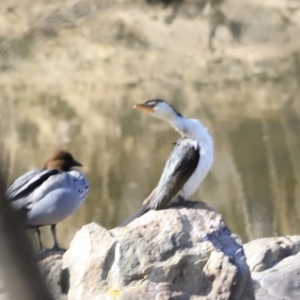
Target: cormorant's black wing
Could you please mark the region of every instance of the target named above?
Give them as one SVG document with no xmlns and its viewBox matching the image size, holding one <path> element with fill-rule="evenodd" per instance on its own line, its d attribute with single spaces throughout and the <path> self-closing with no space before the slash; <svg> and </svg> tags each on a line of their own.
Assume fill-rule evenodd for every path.
<svg viewBox="0 0 300 300">
<path fill-rule="evenodd" d="M 151 209 L 161 209 L 165 208 L 170 200 L 177 195 L 187 181 L 196 169 L 200 159 L 200 150 L 197 142 L 189 139 L 180 139 L 174 144 L 176 144 L 167 161 L 157 187 L 145 201 L 142 207 L 138 211 L 123 222 L 120 226 L 125 226 Z"/>
<path fill-rule="evenodd" d="M 199 162 L 200 158 L 200 151 L 198 143 L 196 141 L 189 139 L 179 139 L 177 142 L 175 147 L 169 157 L 164 168 L 162 175 L 159 182 L 154 196 L 149 205 L 149 209 L 161 209 L 165 208 L 170 200 L 182 189 L 184 185 L 194 172 Z"/>
<path fill-rule="evenodd" d="M 6 197 L 7 197 L 9 201 L 14 201 L 26 196 L 45 181 L 51 176 L 59 173 L 59 171 L 54 169 L 50 170 L 37 170 L 28 172 L 23 175 L 14 181 L 14 183 L 10 186 L 6 192 Z"/>
</svg>

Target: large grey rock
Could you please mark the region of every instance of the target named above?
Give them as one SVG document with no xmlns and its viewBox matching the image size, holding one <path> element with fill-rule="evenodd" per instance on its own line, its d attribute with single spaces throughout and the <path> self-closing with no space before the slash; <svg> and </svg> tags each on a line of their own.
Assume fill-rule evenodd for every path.
<svg viewBox="0 0 300 300">
<path fill-rule="evenodd" d="M 85 226 L 77 233 L 63 259 L 63 267 L 69 276 L 69 283 L 68 300 L 119 299 L 214 299 L 232 299 L 243 300 L 254 299 L 252 284 L 241 241 L 236 235 L 232 234 L 223 221 L 222 216 L 203 204 L 189 202 L 189 208 L 177 207 L 159 211 L 151 211 L 124 227 L 116 228 L 110 231 L 94 223 Z"/>
<path fill-rule="evenodd" d="M 252 272 L 252 278 L 254 283 L 256 298 L 258 300 L 289 300 L 300 299 L 300 236 L 289 236 L 285 237 L 265 238 L 255 240 L 245 245 L 245 251 L 250 269 Z"/>
</svg>

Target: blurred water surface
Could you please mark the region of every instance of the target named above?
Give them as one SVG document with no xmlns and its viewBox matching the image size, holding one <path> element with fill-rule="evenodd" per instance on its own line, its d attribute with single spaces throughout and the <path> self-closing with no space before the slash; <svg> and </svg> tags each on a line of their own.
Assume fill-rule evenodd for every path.
<svg viewBox="0 0 300 300">
<path fill-rule="evenodd" d="M 160 97 L 170 102 L 185 116 L 201 120 L 209 129 L 215 140 L 215 160 L 211 171 L 192 199 L 204 201 L 222 213 L 231 229 L 240 235 L 244 242 L 257 237 L 300 233 L 300 219 L 300 46 L 299 42 L 300 6 L 299 1 L 238 1 L 183 1 L 181 7 L 149 6 L 146 1 L 69 0 L 63 1 L 4 1 L 0 16 L 0 111 L 1 141 L 9 157 L 9 183 L 22 174 L 32 169 L 41 168 L 52 151 L 61 148 L 69 150 L 83 165 L 83 171 L 90 181 L 90 194 L 83 206 L 70 218 L 58 225 L 58 235 L 64 246 L 68 245 L 77 230 L 87 223 L 96 222 L 108 228 L 116 226 L 137 209 L 156 185 L 168 157 L 178 136 L 169 125 L 132 109 L 134 103 Z M 209 34 L 214 23 L 219 26 L 212 45 L 208 48 Z M 239 26 L 239 36 L 233 35 L 230 25 Z M 49 232 L 46 228 L 48 245 L 50 246 Z M 205 8 L 215 2 L 216 6 Z"/>
<path fill-rule="evenodd" d="M 293 100 L 287 93 L 285 83 L 268 84 L 258 83 L 248 83 L 241 86 L 223 88 L 223 96 L 230 97 L 238 96 L 238 104 L 224 104 L 218 100 L 219 90 L 199 90 L 199 102 L 191 102 L 187 99 L 167 99 L 172 103 L 186 116 L 200 119 L 209 129 L 215 140 L 215 160 L 211 172 L 192 199 L 204 201 L 222 213 L 231 229 L 241 235 L 244 241 L 257 237 L 286 234 L 294 234 L 300 231 L 300 207 L 299 203 L 300 189 L 300 105 L 298 100 Z M 178 136 L 168 124 L 132 109 L 133 103 L 129 96 L 113 107 L 110 102 L 103 100 L 98 107 L 89 107 L 85 121 L 81 120 L 64 101 L 49 99 L 39 103 L 41 111 L 54 111 L 44 121 L 51 128 L 53 123 L 54 136 L 40 136 L 38 128 L 28 119 L 16 122 L 11 120 L 8 126 L 18 142 L 12 148 L 10 181 L 29 169 L 42 167 L 45 159 L 55 149 L 60 148 L 69 149 L 84 166 L 83 170 L 90 181 L 90 193 L 88 199 L 75 215 L 58 225 L 60 238 L 67 246 L 76 231 L 83 225 L 90 222 L 96 222 L 108 228 L 114 227 L 137 209 L 156 185 L 158 181 L 165 162 Z M 265 90 L 264 97 L 266 107 L 261 109 L 257 100 L 258 94 Z M 97 118 L 101 119 L 100 125 L 89 132 L 89 123 L 98 122 Z M 2 110 L 13 111 L 19 106 L 7 108 L 7 103 Z M 209 93 L 210 99 L 206 101 Z"/>
</svg>

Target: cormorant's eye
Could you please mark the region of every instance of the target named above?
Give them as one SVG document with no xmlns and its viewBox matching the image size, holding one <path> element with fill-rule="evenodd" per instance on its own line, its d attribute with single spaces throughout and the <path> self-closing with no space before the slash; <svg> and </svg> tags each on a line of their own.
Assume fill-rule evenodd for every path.
<svg viewBox="0 0 300 300">
<path fill-rule="evenodd" d="M 150 102 L 146 102 L 146 105 L 152 108 L 154 108 L 156 106 L 156 102 L 154 101 L 148 101 Z"/>
<path fill-rule="evenodd" d="M 159 103 L 163 103 L 164 101 L 165 100 L 157 99 L 151 99 L 153 100 L 149 100 L 145 102 L 146 105 L 152 108 L 153 108 L 159 104 Z"/>
</svg>

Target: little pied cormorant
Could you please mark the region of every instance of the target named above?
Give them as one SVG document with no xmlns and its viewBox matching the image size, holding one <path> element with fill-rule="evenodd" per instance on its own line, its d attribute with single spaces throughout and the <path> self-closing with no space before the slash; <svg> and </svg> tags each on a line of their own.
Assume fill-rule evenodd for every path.
<svg viewBox="0 0 300 300">
<path fill-rule="evenodd" d="M 120 225 L 125 226 L 133 220 L 152 209 L 158 210 L 166 207 L 171 200 L 178 197 L 181 199 L 189 199 L 196 191 L 208 173 L 212 165 L 214 152 L 213 140 L 207 129 L 197 119 L 189 119 L 184 117 L 171 105 L 165 101 L 160 99 L 148 100 L 143 104 L 135 104 L 134 108 L 144 111 L 157 118 L 167 121 L 182 136 L 177 142 L 166 163 L 158 185 L 144 202 L 142 208 Z"/>
</svg>

